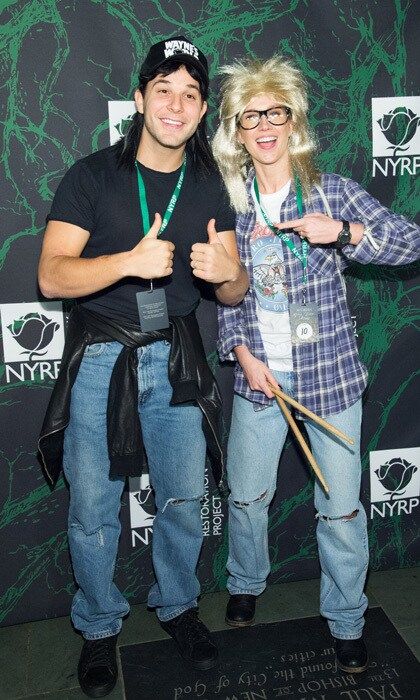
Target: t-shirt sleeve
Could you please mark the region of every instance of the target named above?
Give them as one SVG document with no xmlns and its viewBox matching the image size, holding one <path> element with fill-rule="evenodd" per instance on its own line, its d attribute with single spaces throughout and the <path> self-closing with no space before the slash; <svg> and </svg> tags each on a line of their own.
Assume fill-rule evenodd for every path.
<svg viewBox="0 0 420 700">
<path fill-rule="evenodd" d="M 51 220 L 57 220 L 76 225 L 88 231 L 92 231 L 95 219 L 95 210 L 98 193 L 98 186 L 93 174 L 86 164 L 82 161 L 78 161 L 70 168 L 61 181 L 55 194 L 50 211 L 47 217 L 47 222 Z"/>
<path fill-rule="evenodd" d="M 226 231 L 235 230 L 235 213 L 230 204 L 227 191 L 222 181 L 220 181 L 220 195 L 219 204 L 215 218 L 216 222 L 215 226 L 217 231 Z"/>
</svg>

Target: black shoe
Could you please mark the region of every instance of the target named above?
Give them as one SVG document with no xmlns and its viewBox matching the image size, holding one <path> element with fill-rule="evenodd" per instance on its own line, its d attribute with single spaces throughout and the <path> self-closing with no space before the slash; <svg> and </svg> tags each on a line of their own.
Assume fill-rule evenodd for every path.
<svg viewBox="0 0 420 700">
<path fill-rule="evenodd" d="M 225 620 L 228 625 L 236 627 L 250 626 L 254 620 L 255 615 L 256 599 L 256 595 L 240 594 L 234 594 L 230 596 L 227 606 Z"/>
<path fill-rule="evenodd" d="M 84 693 L 89 697 L 98 698 L 108 695 L 114 688 L 117 680 L 118 674 L 116 655 L 116 644 L 118 635 L 114 635 L 106 638 L 95 640 L 85 640 L 80 657 L 78 668 L 78 678 L 80 686 Z"/>
<path fill-rule="evenodd" d="M 196 607 L 189 609 L 178 616 L 168 621 L 159 621 L 162 627 L 175 641 L 182 657 L 196 668 L 202 670 L 207 670 L 215 666 L 218 660 L 218 649 L 211 640 L 209 631 L 198 617 L 198 610 Z"/>
<path fill-rule="evenodd" d="M 366 670 L 368 663 L 368 653 L 364 642 L 361 638 L 357 639 L 339 639 L 335 638 L 335 645 L 337 665 L 341 670 L 350 673 L 360 673 Z"/>
</svg>

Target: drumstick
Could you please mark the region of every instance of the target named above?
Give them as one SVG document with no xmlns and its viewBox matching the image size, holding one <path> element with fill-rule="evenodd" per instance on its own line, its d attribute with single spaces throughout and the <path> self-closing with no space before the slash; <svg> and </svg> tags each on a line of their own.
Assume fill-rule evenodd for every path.
<svg viewBox="0 0 420 700">
<path fill-rule="evenodd" d="M 322 473 L 298 428 L 296 423 L 288 409 L 282 397 L 276 393 L 276 399 L 285 417 L 296 437 L 311 466 L 323 487 L 326 493 L 329 493 L 329 488 L 323 477 Z"/>
<path fill-rule="evenodd" d="M 269 386 L 272 392 L 278 397 L 283 399 L 306 415 L 314 421 L 338 437 L 342 439 L 351 445 L 354 445 L 354 440 L 339 430 L 295 400 L 280 390 L 279 386 L 275 387 L 269 382 Z"/>
</svg>

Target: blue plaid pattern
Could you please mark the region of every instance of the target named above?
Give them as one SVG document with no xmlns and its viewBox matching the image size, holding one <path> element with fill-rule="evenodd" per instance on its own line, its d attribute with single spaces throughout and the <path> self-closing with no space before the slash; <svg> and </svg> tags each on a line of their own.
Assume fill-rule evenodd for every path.
<svg viewBox="0 0 420 700">
<path fill-rule="evenodd" d="M 375 248 L 366 235 L 357 246 L 347 245 L 340 252 L 333 246 L 315 246 L 309 248 L 308 265 L 307 302 L 317 302 L 319 313 L 319 342 L 292 346 L 293 363 L 296 380 L 295 388 L 297 400 L 320 416 L 327 416 L 342 411 L 356 402 L 366 387 L 367 370 L 360 360 L 347 302 L 345 281 L 342 272 L 351 260 L 364 264 L 402 265 L 415 261 L 420 257 L 420 227 L 387 209 L 355 182 L 335 174 L 322 174 L 321 184 L 335 219 L 362 223 L 370 229 L 371 236 L 377 244 Z M 221 360 L 236 360 L 233 349 L 237 345 L 246 345 L 255 357 L 267 363 L 256 314 L 256 297 L 253 287 L 252 263 L 249 239 L 255 225 L 256 215 L 250 190 L 254 174 L 251 170 L 247 182 L 250 209 L 246 214 L 237 215 L 236 232 L 239 255 L 249 274 L 250 288 L 241 304 L 234 307 L 218 305 L 219 334 L 218 349 Z M 285 245 L 284 256 L 289 303 L 302 302 L 302 265 Z M 262 407 L 273 402 L 261 392 L 251 390 L 245 378 L 240 364 L 236 362 L 234 391 Z M 293 183 L 280 212 L 279 222 L 299 218 Z M 314 188 L 305 206 L 306 213 L 326 211 L 319 192 Z M 289 232 L 297 245 L 301 246 L 299 235 Z"/>
</svg>

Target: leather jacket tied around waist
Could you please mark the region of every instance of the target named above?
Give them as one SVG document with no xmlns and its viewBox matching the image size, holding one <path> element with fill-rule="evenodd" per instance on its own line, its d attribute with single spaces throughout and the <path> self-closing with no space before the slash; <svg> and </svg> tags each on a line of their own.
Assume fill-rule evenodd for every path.
<svg viewBox="0 0 420 700">
<path fill-rule="evenodd" d="M 169 329 L 143 333 L 138 326 L 105 317 L 81 306 L 75 306 L 70 313 L 60 372 L 51 395 L 38 441 L 39 457 L 47 480 L 51 487 L 55 486 L 62 468 L 64 433 L 70 419 L 70 406 L 71 392 L 86 346 L 100 342 L 119 341 L 123 347 L 112 372 L 108 401 L 107 424 L 108 448 L 110 463 L 110 478 L 129 476 L 140 476 L 147 463 L 137 406 L 138 401 L 137 366 L 137 348 L 164 339 L 171 343 L 168 367 L 168 376 L 173 392 L 170 404 L 194 403 L 199 406 L 203 414 L 202 426 L 216 484 L 221 488 L 224 470 L 224 460 L 222 448 L 222 407 L 220 393 L 215 379 L 208 365 L 196 317 L 194 312 L 184 317 L 171 317 Z"/>
</svg>

